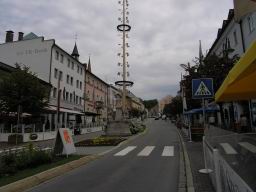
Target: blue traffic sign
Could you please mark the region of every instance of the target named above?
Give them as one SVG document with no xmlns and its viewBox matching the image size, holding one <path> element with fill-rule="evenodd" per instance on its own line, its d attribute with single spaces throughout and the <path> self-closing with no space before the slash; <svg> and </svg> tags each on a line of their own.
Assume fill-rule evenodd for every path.
<svg viewBox="0 0 256 192">
<path fill-rule="evenodd" d="M 192 95 L 193 99 L 198 99 L 209 98 L 213 98 L 214 96 L 213 83 L 213 79 L 211 78 L 201 78 L 199 79 L 192 79 Z"/>
</svg>

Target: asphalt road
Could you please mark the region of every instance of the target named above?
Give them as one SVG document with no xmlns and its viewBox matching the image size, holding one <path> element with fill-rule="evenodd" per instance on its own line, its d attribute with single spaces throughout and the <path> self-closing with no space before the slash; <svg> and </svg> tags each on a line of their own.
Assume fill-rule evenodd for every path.
<svg viewBox="0 0 256 192">
<path fill-rule="evenodd" d="M 115 150 L 107 154 L 103 157 L 88 164 L 42 184 L 30 190 L 32 192 L 59 192 L 83 192 L 81 191 L 91 192 L 173 192 L 178 191 L 179 173 L 179 153 L 180 147 L 179 138 L 175 127 L 169 122 L 151 119 L 147 122 L 148 132 L 144 135 L 140 136 Z"/>
</svg>

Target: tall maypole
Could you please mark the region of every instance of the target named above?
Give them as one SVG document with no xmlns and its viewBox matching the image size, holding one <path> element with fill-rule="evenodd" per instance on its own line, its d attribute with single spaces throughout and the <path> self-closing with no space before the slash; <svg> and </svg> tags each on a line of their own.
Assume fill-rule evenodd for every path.
<svg viewBox="0 0 256 192">
<path fill-rule="evenodd" d="M 131 27 L 129 24 L 129 17 L 128 19 L 129 14 L 128 7 L 129 5 L 128 0 L 119 0 L 118 2 L 121 7 L 119 10 L 121 13 L 121 17 L 118 18 L 118 21 L 122 23 L 117 26 L 118 33 L 119 31 L 122 35 L 121 34 L 122 39 L 122 43 L 118 44 L 121 46 L 121 52 L 117 53 L 118 57 L 122 58 L 122 61 L 118 62 L 118 66 L 122 67 L 122 72 L 118 72 L 118 75 L 122 77 L 122 80 L 118 81 L 115 82 L 116 85 L 121 86 L 122 86 L 123 91 L 122 96 L 122 113 L 124 118 L 127 113 L 126 104 L 126 100 L 127 88 L 125 87 L 132 86 L 133 84 L 133 82 L 127 80 L 127 77 L 129 77 L 129 72 L 127 69 L 129 66 L 127 59 L 128 55 L 129 57 L 129 52 L 128 54 L 127 50 L 129 46 L 128 41 L 128 37 L 129 39 L 128 33 L 131 29 Z"/>
</svg>

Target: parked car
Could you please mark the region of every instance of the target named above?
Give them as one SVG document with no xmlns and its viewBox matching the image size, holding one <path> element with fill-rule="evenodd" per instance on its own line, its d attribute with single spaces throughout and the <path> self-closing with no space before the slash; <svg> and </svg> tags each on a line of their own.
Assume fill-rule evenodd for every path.
<svg viewBox="0 0 256 192">
<path fill-rule="evenodd" d="M 155 117 L 155 120 L 159 120 L 159 117 Z"/>
</svg>

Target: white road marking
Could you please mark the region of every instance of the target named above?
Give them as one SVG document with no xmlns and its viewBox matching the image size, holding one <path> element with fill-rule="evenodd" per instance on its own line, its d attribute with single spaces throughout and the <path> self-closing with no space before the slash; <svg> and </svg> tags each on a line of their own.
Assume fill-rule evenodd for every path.
<svg viewBox="0 0 256 192">
<path fill-rule="evenodd" d="M 174 156 L 174 146 L 165 146 L 163 151 L 162 156 Z"/>
<path fill-rule="evenodd" d="M 114 156 L 124 156 L 136 148 L 136 146 L 130 146 L 126 148 L 115 154 Z"/>
<path fill-rule="evenodd" d="M 223 148 L 226 154 L 233 155 L 234 154 L 238 154 L 236 150 L 228 143 L 220 143 L 220 144 Z"/>
<path fill-rule="evenodd" d="M 256 153 L 256 146 L 253 145 L 247 142 L 239 142 L 239 146 L 240 145 L 249 151 L 253 153 Z"/>
<path fill-rule="evenodd" d="M 156 146 L 147 146 L 137 155 L 140 156 L 149 156 L 151 152 L 152 152 L 155 147 Z"/>
</svg>

